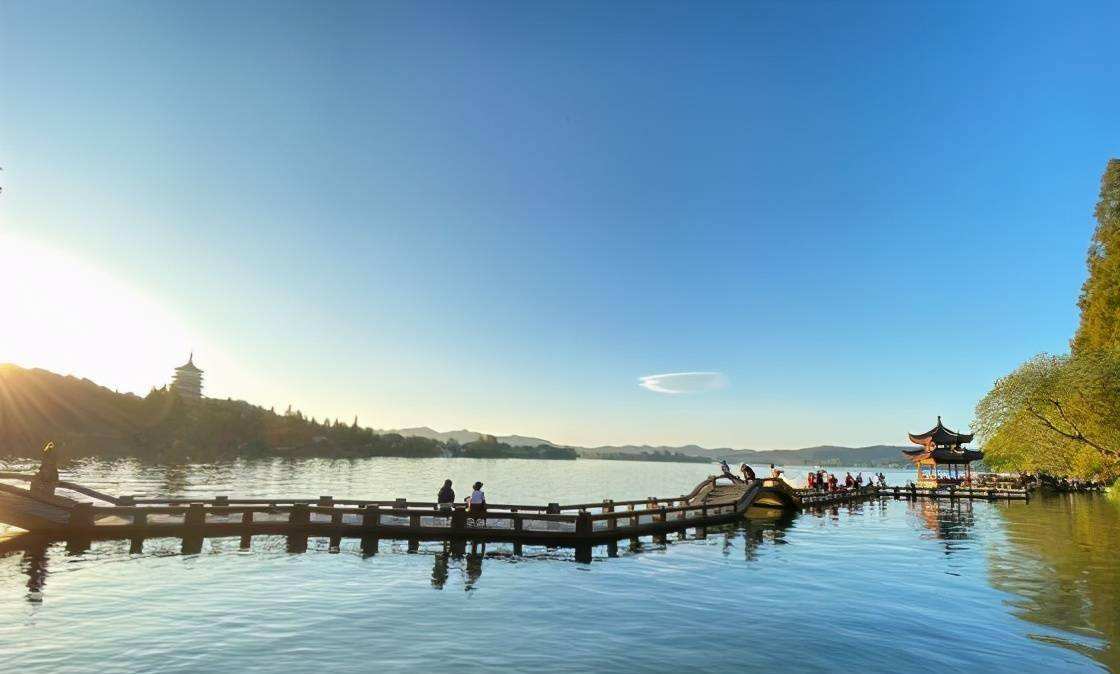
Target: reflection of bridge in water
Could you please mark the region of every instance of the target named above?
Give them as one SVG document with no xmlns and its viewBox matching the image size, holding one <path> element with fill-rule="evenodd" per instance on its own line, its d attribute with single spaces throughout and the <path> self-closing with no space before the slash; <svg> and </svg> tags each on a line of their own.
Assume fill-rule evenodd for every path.
<svg viewBox="0 0 1120 674">
<path fill-rule="evenodd" d="M 328 538 L 331 549 L 339 547 L 343 539 L 359 539 L 362 553 L 375 554 L 383 540 L 406 540 L 409 552 L 418 550 L 422 541 L 446 541 L 451 554 L 465 554 L 468 544 L 511 543 L 515 554 L 522 554 L 524 545 L 573 548 L 578 561 L 590 561 L 593 547 L 605 546 L 609 556 L 616 555 L 620 541 L 639 541 L 644 536 L 663 544 L 669 535 L 705 537 L 708 528 L 740 521 L 752 506 L 788 510 L 873 496 L 874 488 L 826 495 L 795 490 L 783 481 L 771 479 L 746 481 L 717 477 L 707 478 L 686 495 L 635 500 L 543 505 L 488 504 L 483 511 L 468 510 L 463 504 L 440 505 L 428 502 L 353 500 L 321 496 L 317 499 L 239 499 L 222 496 L 205 500 L 112 496 L 69 482 L 54 483 L 48 491 L 36 487 L 32 476 L 15 473 L 0 473 L 0 479 L 30 481 L 32 490 L 0 482 L 0 521 L 36 533 L 67 539 L 76 549 L 98 539 L 131 539 L 137 551 L 146 537 L 180 537 L 184 554 L 200 551 L 204 538 L 239 536 L 245 548 L 255 535 L 284 535 L 290 552 L 306 551 L 308 538 Z"/>
<path fill-rule="evenodd" d="M 89 554 L 99 558 L 107 556 L 164 556 L 176 550 L 183 555 L 230 551 L 269 554 L 279 552 L 311 554 L 359 554 L 372 561 L 385 552 L 404 552 L 395 547 L 370 550 L 349 543 L 337 548 L 328 537 L 293 535 L 269 535 L 213 538 L 208 550 L 203 537 L 133 538 L 125 540 L 91 540 L 87 538 L 61 538 L 39 534 L 22 534 L 0 541 L 0 559 L 20 554 L 20 570 L 26 578 L 27 598 L 33 603 L 41 601 L 48 584 L 50 567 Z M 471 541 L 460 550 L 448 540 L 407 546 L 408 555 L 431 556 L 431 587 L 442 590 L 449 584 L 471 591 L 480 579 L 486 566 L 514 561 L 545 562 L 582 562 L 573 557 L 571 548 L 559 546 L 533 546 L 516 553 L 511 543 Z M 675 545 L 704 544 L 721 546 L 726 556 L 741 548 L 745 561 L 757 560 L 759 548 L 769 543 L 779 542 L 795 517 L 792 512 L 770 510 L 753 517 L 707 528 L 702 532 L 663 539 L 647 536 L 631 539 L 616 547 L 598 548 L 609 557 L 622 557 L 664 550 Z"/>
</svg>

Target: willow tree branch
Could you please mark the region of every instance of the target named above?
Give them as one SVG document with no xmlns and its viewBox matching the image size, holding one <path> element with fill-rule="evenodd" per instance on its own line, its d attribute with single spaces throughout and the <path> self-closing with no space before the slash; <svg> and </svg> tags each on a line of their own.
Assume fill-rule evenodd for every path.
<svg viewBox="0 0 1120 674">
<path fill-rule="evenodd" d="M 1073 422 L 1069 419 L 1061 405 L 1057 400 L 1048 400 L 1057 408 L 1064 421 L 1072 427 L 1074 432 L 1068 432 L 1055 425 L 1050 419 L 1030 405 L 1025 406 L 1027 411 L 1049 429 L 1070 440 L 1088 445 L 1101 453 L 1114 459 L 1120 459 L 1120 451 L 1109 449 L 1087 438 Z"/>
</svg>

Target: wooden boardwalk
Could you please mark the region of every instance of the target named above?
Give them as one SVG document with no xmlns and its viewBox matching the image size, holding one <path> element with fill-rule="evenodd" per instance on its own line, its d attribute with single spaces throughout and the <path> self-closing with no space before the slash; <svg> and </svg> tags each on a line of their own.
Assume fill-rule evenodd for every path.
<svg viewBox="0 0 1120 674">
<path fill-rule="evenodd" d="M 764 479 L 747 482 L 712 476 L 701 483 L 689 494 L 671 497 L 565 504 L 489 504 L 482 513 L 467 511 L 461 503 L 441 509 L 436 503 L 395 500 L 336 499 L 326 494 L 315 499 L 240 499 L 221 495 L 212 499 L 172 499 L 109 495 L 69 482 L 57 482 L 54 495 L 37 493 L 12 482 L 30 482 L 31 476 L 18 473 L 0 473 L 0 521 L 34 533 L 90 539 L 174 536 L 190 539 L 221 536 L 288 535 L 290 548 L 297 550 L 311 537 L 328 537 L 333 548 L 344 538 L 360 538 L 363 551 L 376 553 L 381 539 L 406 540 L 411 550 L 425 540 L 448 540 L 461 550 L 465 543 L 510 542 L 518 554 L 524 544 L 575 547 L 577 559 L 589 559 L 591 546 L 606 545 L 613 555 L 620 540 L 651 536 L 659 542 L 672 532 L 683 536 L 689 529 L 702 538 L 707 528 L 740 520 L 751 507 L 791 510 L 821 507 L 889 495 L 899 498 L 942 497 L 932 491 L 874 487 L 829 493 L 794 489 L 782 480 Z M 992 498 L 994 490 L 955 490 L 951 498 Z"/>
</svg>

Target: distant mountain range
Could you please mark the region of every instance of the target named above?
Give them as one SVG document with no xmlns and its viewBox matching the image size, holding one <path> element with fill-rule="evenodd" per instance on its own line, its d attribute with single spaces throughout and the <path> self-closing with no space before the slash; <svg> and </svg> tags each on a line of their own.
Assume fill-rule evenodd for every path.
<svg viewBox="0 0 1120 674">
<path fill-rule="evenodd" d="M 466 429 L 442 432 L 426 427 L 378 431 L 340 422 L 305 417 L 298 410 L 279 413 L 240 401 L 209 398 L 188 404 L 166 389 L 154 390 L 144 397 L 112 391 L 89 381 L 36 369 L 0 364 L 0 456 L 33 456 L 48 439 L 57 442 L 69 456 L 132 456 L 157 460 L 208 460 L 238 456 L 401 456 L 405 457 L 458 456 L 490 458 L 585 458 L 663 461 L 712 461 L 722 458 L 730 463 L 877 466 L 907 463 L 898 446 L 843 447 L 822 446 L 791 450 L 770 450 L 638 445 L 574 447 L 531 436 L 509 435 L 495 437 Z"/>
<path fill-rule="evenodd" d="M 713 460 L 724 459 L 733 464 L 745 462 L 754 464 L 825 465 L 878 466 L 910 464 L 900 452 L 913 447 L 885 445 L 854 447 L 827 445 L 785 450 L 763 450 L 727 448 L 707 448 L 693 444 L 680 446 L 623 445 L 619 446 L 608 445 L 592 447 L 571 446 L 584 458 L 617 458 L 622 455 L 678 454 L 693 457 L 701 457 Z M 426 427 L 378 431 L 385 433 L 396 433 L 406 437 L 413 436 L 446 442 L 450 440 L 463 444 L 478 440 L 484 433 L 465 429 L 443 432 Z M 498 441 L 513 446 L 535 447 L 541 445 L 570 447 L 540 438 L 516 435 L 496 436 Z"/>
</svg>

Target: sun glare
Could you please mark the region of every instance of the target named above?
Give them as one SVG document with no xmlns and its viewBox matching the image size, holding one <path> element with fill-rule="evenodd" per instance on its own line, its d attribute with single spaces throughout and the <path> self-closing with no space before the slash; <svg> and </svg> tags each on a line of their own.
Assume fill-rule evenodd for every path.
<svg viewBox="0 0 1120 674">
<path fill-rule="evenodd" d="M 111 388 L 144 393 L 152 386 L 165 384 L 171 368 L 186 357 L 186 350 L 195 346 L 187 333 L 168 311 L 143 294 L 105 272 L 69 256 L 11 236 L 0 234 L 0 288 L 4 288 L 0 314 L 0 363 L 11 363 L 89 378 Z"/>
</svg>

